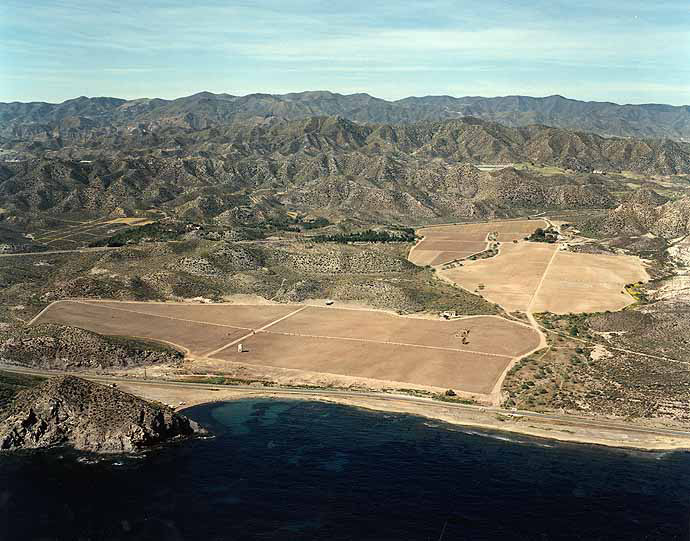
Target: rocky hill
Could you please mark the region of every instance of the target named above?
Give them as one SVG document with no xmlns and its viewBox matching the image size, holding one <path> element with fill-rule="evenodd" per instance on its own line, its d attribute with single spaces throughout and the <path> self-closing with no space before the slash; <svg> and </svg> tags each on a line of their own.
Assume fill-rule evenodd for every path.
<svg viewBox="0 0 690 541">
<path fill-rule="evenodd" d="M 176 413 L 169 407 L 148 402 L 116 389 L 72 376 L 59 376 L 32 388 L 19 392 L 9 404 L 0 411 L 0 450 L 45 448 L 65 445 L 79 450 L 103 453 L 118 453 L 129 452 L 182 437 L 189 437 L 202 431 L 196 423 Z"/>
<path fill-rule="evenodd" d="M 607 213 L 602 217 L 584 221 L 582 224 L 583 230 L 601 237 L 609 237 L 621 235 L 642 235 L 650 233 L 667 240 L 675 239 L 690 234 L 690 197 L 686 196 L 669 202 L 663 197 L 651 190 L 638 190 L 620 205 Z"/>
<path fill-rule="evenodd" d="M 59 159 L 63 161 L 62 167 L 69 168 L 72 161 L 82 164 L 81 170 L 98 172 L 104 159 L 121 159 L 124 167 L 135 168 L 137 159 L 176 157 L 202 160 L 197 166 L 221 175 L 276 173 L 275 162 L 284 175 L 306 168 L 304 175 L 320 174 L 333 168 L 334 160 L 353 167 L 363 157 L 376 157 L 380 161 L 363 164 L 368 169 L 392 168 L 399 156 L 423 161 L 437 159 L 454 162 L 508 164 L 518 162 L 538 162 L 580 171 L 627 169 L 640 172 L 665 174 L 690 172 L 690 145 L 669 140 L 628 138 L 606 138 L 589 133 L 537 125 L 515 128 L 470 117 L 462 119 L 399 125 L 357 123 L 340 116 L 290 120 L 271 118 L 253 122 L 232 123 L 197 129 L 175 126 L 151 130 L 140 125 L 124 128 L 110 125 L 107 129 L 76 132 L 52 129 L 42 135 L 12 136 L 0 141 L 3 151 L 16 157 L 4 160 L 3 165 L 10 173 L 17 168 L 37 166 L 30 158 Z"/>
<path fill-rule="evenodd" d="M 111 368 L 121 368 L 157 364 L 176 364 L 182 361 L 184 355 L 171 347 L 155 343 L 117 337 L 104 336 L 78 328 L 46 324 L 27 327 L 6 326 L 0 329 L 0 363 L 46 369 L 71 370 L 81 370 Z"/>
<path fill-rule="evenodd" d="M 604 180 L 595 170 L 610 171 L 628 169 L 647 174 L 690 173 L 690 144 L 655 140 L 613 139 L 541 126 L 511 128 L 474 119 L 399 125 L 361 125 L 339 117 L 321 117 L 301 120 L 273 120 L 196 130 L 171 128 L 155 133 L 140 128 L 110 136 L 96 133 L 75 137 L 51 134 L 46 140 L 16 140 L 5 142 L 23 157 L 0 162 L 0 196 L 5 214 L 84 211 L 109 212 L 121 208 L 161 208 L 180 218 L 199 221 L 216 220 L 230 226 L 265 221 L 289 211 L 376 221 L 419 221 L 451 216 L 480 219 L 505 214 L 513 208 L 601 208 L 615 205 Z M 476 166 L 483 163 L 548 165 L 560 171 L 552 176 L 509 168 L 494 172 L 480 171 Z"/>
<path fill-rule="evenodd" d="M 0 103 L 0 135 L 9 137 L 45 134 L 56 131 L 66 134 L 77 134 L 89 130 L 111 127 L 144 127 L 147 131 L 167 127 L 180 127 L 197 130 L 239 121 L 256 120 L 272 117 L 287 119 L 300 119 L 315 116 L 339 115 L 360 123 L 400 124 L 461 118 L 470 116 L 513 126 L 540 124 L 573 130 L 593 132 L 605 136 L 690 139 L 690 107 L 658 104 L 623 105 L 607 102 L 584 102 L 555 95 L 542 98 L 511 96 L 493 98 L 437 96 L 411 97 L 395 101 L 388 101 L 362 93 L 346 95 L 324 91 L 311 91 L 284 95 L 256 94 L 241 96 L 203 92 L 174 100 L 152 99 L 125 100 L 114 98 L 91 98 L 81 97 L 58 104 L 42 103 Z"/>
<path fill-rule="evenodd" d="M 45 380 L 45 378 L 31 375 L 15 373 L 0 369 L 0 411 L 8 404 L 17 393 L 23 390 L 39 384 Z"/>
</svg>

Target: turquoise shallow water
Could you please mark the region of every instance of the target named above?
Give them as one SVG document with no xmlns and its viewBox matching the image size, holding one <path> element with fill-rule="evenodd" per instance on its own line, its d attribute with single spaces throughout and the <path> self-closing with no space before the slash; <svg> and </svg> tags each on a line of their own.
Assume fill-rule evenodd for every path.
<svg viewBox="0 0 690 541">
<path fill-rule="evenodd" d="M 0 539 L 434 539 L 690 539 L 690 453 L 645 453 L 566 444 L 464 429 L 411 416 L 370 412 L 341 406 L 311 402 L 259 400 L 199 406 L 186 412 L 212 429 L 216 437 L 154 450 L 135 458 L 94 459 L 87 455 L 57 451 L 0 456 Z"/>
</svg>

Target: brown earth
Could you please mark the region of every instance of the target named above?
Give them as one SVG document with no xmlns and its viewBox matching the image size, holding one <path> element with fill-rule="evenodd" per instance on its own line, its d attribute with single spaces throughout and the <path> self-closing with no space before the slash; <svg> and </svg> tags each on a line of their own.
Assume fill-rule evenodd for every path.
<svg viewBox="0 0 690 541">
<path fill-rule="evenodd" d="M 126 310 L 155 316 L 172 318 L 200 323 L 231 326 L 244 329 L 256 329 L 286 315 L 295 310 L 295 306 L 275 304 L 254 305 L 222 304 L 165 303 L 147 302 L 99 302 L 98 306 L 110 308 L 121 311 Z"/>
<path fill-rule="evenodd" d="M 532 307 L 533 312 L 570 313 L 616 311 L 636 302 L 624 289 L 626 284 L 649 280 L 649 276 L 640 259 L 633 256 L 574 253 L 558 251 L 547 273 Z"/>
<path fill-rule="evenodd" d="M 477 292 L 487 299 L 500 305 L 508 311 L 526 311 L 537 289 L 551 259 L 558 247 L 552 244 L 523 242 L 516 244 L 506 244 L 501 246 L 500 254 L 495 257 L 465 263 L 462 267 L 458 267 L 448 270 L 438 270 L 439 275 L 473 292 Z"/>
<path fill-rule="evenodd" d="M 424 237 L 410 252 L 409 257 L 410 261 L 420 266 L 428 265 L 437 266 L 452 261 L 465 258 L 488 248 L 487 236 L 491 233 L 497 233 L 496 240 L 500 242 L 509 242 L 522 239 L 538 228 L 543 228 L 547 226 L 547 222 L 540 220 L 512 221 L 457 225 L 449 225 L 429 227 L 418 230 L 418 234 Z"/>
<path fill-rule="evenodd" d="M 44 311 L 35 322 L 42 323 L 54 323 L 73 326 L 107 335 L 116 335 L 151 339 L 173 344 L 184 349 L 192 355 L 203 355 L 247 333 L 246 329 L 229 326 L 204 324 L 128 311 L 116 310 L 94 303 L 71 301 L 62 301 L 53 304 Z"/>
<path fill-rule="evenodd" d="M 494 383 L 512 359 L 506 356 L 493 356 L 442 349 L 434 350 L 412 346 L 403 346 L 377 342 L 367 342 L 314 337 L 282 335 L 269 332 L 259 334 L 249 339 L 243 344 L 247 351 L 240 353 L 232 347 L 215 355 L 218 359 L 249 364 L 292 369 L 305 369 L 311 371 L 392 381 L 444 388 L 451 388 L 473 393 L 489 394 L 493 390 Z"/>
<path fill-rule="evenodd" d="M 271 333 L 305 334 L 331 338 L 365 340 L 464 350 L 510 356 L 517 356 L 525 353 L 533 348 L 538 340 L 531 328 L 499 317 L 487 316 L 477 316 L 448 321 L 401 317 L 375 311 L 343 310 L 332 308 L 309 307 L 309 308 L 271 327 Z M 470 330 L 465 345 L 458 335 L 464 330 Z"/>
<path fill-rule="evenodd" d="M 608 310 L 619 310 L 635 301 L 624 290 L 626 284 L 650 280 L 641 259 L 631 256 L 575 253 L 562 250 L 558 244 L 523 242 L 515 244 L 503 244 L 497 257 L 464 263 L 462 267 L 438 271 L 440 276 L 470 291 L 477 292 L 490 301 L 498 304 L 508 311 L 550 312 L 559 314 L 582 312 L 602 312 Z"/>
<path fill-rule="evenodd" d="M 374 311 L 287 305 L 204 305 L 161 303 L 130 303 L 87 301 L 62 301 L 51 305 L 35 321 L 68 324 L 107 334 L 143 337 L 175 344 L 187 350 L 194 356 L 253 365 L 296 369 L 455 389 L 460 391 L 489 394 L 506 368 L 514 359 L 536 348 L 540 342 L 538 333 L 526 325 L 493 316 L 478 316 L 449 321 L 407 318 Z M 237 345 L 240 341 L 246 351 L 238 354 Z"/>
</svg>

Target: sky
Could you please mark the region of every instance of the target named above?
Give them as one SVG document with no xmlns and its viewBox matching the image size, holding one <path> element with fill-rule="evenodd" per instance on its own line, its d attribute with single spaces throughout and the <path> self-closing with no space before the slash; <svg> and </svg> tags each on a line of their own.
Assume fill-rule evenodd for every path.
<svg viewBox="0 0 690 541">
<path fill-rule="evenodd" d="M 256 0 L 252 1 L 174 0 L 3 0 L 0 4 L 0 101 L 61 101 L 79 96 L 113 96 L 129 99 L 145 97 L 175 98 L 203 91 L 241 95 L 257 92 L 280 93 L 319 89 L 345 93 L 365 92 L 386 99 L 428 95 L 481 96 L 523 95 L 540 96 L 558 94 L 577 99 L 629 103 L 690 104 L 690 4 L 689 0 L 459 1 L 433 0 Z"/>
</svg>

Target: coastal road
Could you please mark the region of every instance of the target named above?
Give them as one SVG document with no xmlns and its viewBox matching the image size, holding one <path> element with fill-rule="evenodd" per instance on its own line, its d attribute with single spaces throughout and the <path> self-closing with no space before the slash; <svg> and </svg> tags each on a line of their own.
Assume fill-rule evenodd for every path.
<svg viewBox="0 0 690 541">
<path fill-rule="evenodd" d="M 452 410 L 460 410 L 485 413 L 518 418 L 540 420 L 598 429 L 606 429 L 664 437 L 678 437 L 688 439 L 688 448 L 690 448 L 690 431 L 644 427 L 628 423 L 594 419 L 578 415 L 542 413 L 525 410 L 512 410 L 495 407 L 439 401 L 429 398 L 395 394 L 387 394 L 375 392 L 323 389 L 310 389 L 283 387 L 260 387 L 248 385 L 221 385 L 187 382 L 112 376 L 76 372 L 39 370 L 10 366 L 0 365 L 0 370 L 20 374 L 40 376 L 72 375 L 100 383 L 111 384 L 149 385 L 174 388 L 178 387 L 211 391 L 240 391 L 300 398 L 319 397 L 366 398 L 382 401 L 406 402 L 446 407 Z"/>
</svg>

